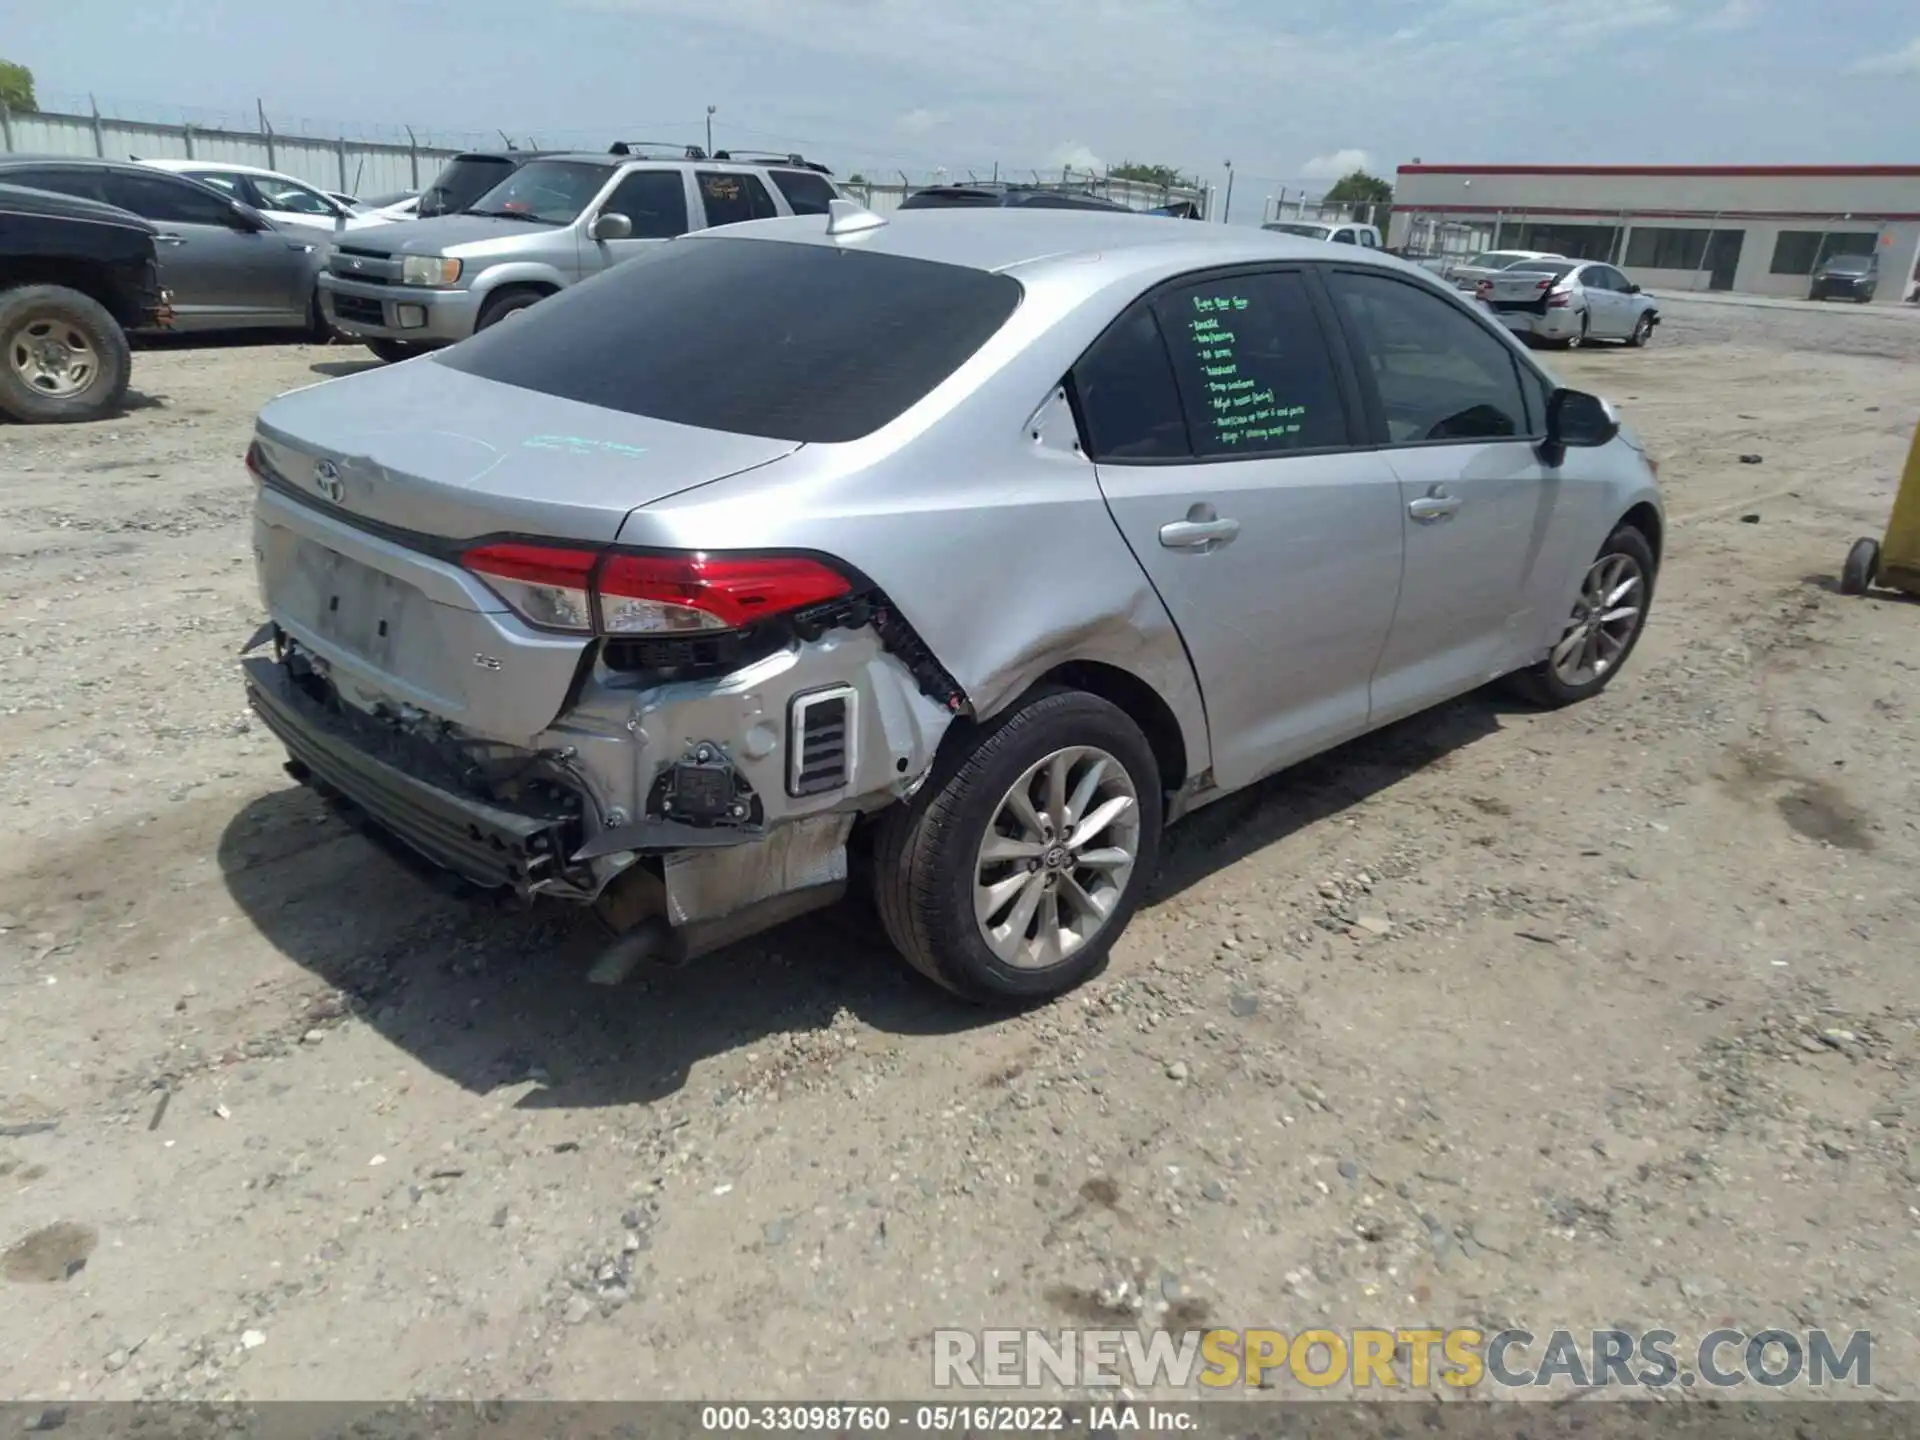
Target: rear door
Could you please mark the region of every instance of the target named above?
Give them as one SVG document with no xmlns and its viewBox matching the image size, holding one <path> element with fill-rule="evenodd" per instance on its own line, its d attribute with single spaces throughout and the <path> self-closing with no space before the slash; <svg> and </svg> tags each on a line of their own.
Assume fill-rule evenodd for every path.
<svg viewBox="0 0 1920 1440">
<path fill-rule="evenodd" d="M 1380 453 L 1398 479 L 1400 502 L 1407 520 L 1405 569 L 1396 617 L 1372 682 L 1374 723 L 1389 721 L 1480 685 L 1505 671 L 1536 630 L 1526 610 L 1534 573 L 1560 515 L 1561 478 L 1542 463 L 1535 447 L 1544 425 L 1544 386 L 1504 339 L 1471 311 L 1416 279 L 1377 270 L 1333 268 L 1326 277 L 1355 355 L 1372 438 L 1387 447 Z"/>
<path fill-rule="evenodd" d="M 748 172 L 695 171 L 694 178 L 706 228 L 778 216 L 780 211 L 768 189 L 758 176 Z"/>
<path fill-rule="evenodd" d="M 304 322 L 315 275 L 314 241 L 290 237 L 277 230 L 242 228 L 248 221 L 225 200 L 193 182 L 161 172 L 116 170 L 105 173 L 102 184 L 108 202 L 143 216 L 160 229 L 156 241 L 164 285 L 173 290 L 178 321 L 203 329 L 225 325 L 296 324 Z"/>
<path fill-rule="evenodd" d="M 599 214 L 616 213 L 626 216 L 632 228 L 628 239 L 595 241 L 586 233 L 590 226 L 582 226 L 582 272 L 591 274 L 689 231 L 691 190 L 688 172 L 682 167 L 631 170 L 619 179 L 606 199 L 598 207 Z"/>
<path fill-rule="evenodd" d="M 1264 267 L 1182 279 L 1137 304 L 1090 349 L 1073 374 L 1076 402 L 1109 510 L 1182 634 L 1204 696 L 1218 783 L 1231 790 L 1361 732 L 1369 721 L 1369 679 L 1391 624 L 1401 574 L 1403 526 L 1397 477 L 1378 452 L 1365 446 L 1355 379 L 1335 343 L 1332 313 L 1301 267 Z"/>
</svg>

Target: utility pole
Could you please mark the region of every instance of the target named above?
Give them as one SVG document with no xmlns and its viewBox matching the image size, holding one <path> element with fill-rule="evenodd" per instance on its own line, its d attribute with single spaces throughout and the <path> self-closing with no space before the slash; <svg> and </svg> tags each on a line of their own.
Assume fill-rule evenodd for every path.
<svg viewBox="0 0 1920 1440">
<path fill-rule="evenodd" d="M 1231 160 L 1224 161 L 1227 177 L 1223 207 L 1222 224 L 1230 223 L 1231 204 L 1233 185 L 1233 170 Z"/>
<path fill-rule="evenodd" d="M 717 111 L 717 105 L 709 104 L 706 108 L 706 152 L 709 157 L 713 154 L 713 138 L 712 134 L 713 118 Z"/>
</svg>

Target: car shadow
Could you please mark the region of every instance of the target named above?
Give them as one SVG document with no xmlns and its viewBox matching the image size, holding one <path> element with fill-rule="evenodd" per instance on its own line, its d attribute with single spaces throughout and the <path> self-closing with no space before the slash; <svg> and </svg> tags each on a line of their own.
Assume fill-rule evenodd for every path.
<svg viewBox="0 0 1920 1440">
<path fill-rule="evenodd" d="M 165 351 L 195 349 L 222 349 L 253 348 L 294 344 L 323 345 L 330 342 L 317 342 L 309 332 L 296 328 L 259 328 L 224 331 L 149 331 L 130 334 L 129 339 L 135 351 Z"/>
<path fill-rule="evenodd" d="M 329 378 L 342 378 L 370 370 L 384 368 L 387 363 L 371 356 L 363 359 L 318 362 L 309 366 L 310 372 Z"/>
<path fill-rule="evenodd" d="M 534 1080 L 518 1108 L 590 1108 L 656 1101 L 683 1092 L 699 1062 L 730 1051 L 772 1047 L 776 1069 L 808 1063 L 790 1036 L 828 1029 L 842 1009 L 892 1037 L 950 1035 L 999 1023 L 1005 1014 L 955 1001 L 915 974 L 894 954 L 861 891 L 836 908 L 815 913 L 676 970 L 650 968 L 612 989 L 587 984 L 585 973 L 608 939 L 595 920 L 556 905 L 514 913 L 451 897 L 395 859 L 390 843 L 354 833 L 306 789 L 291 785 L 252 800 L 224 828 L 217 856 L 229 894 L 267 940 L 298 965 L 340 991 L 379 1034 L 435 1072 L 476 1095 Z M 1162 904 L 1220 869 L 1382 791 L 1458 749 L 1496 732 L 1509 706 L 1491 693 L 1472 696 L 1385 729 L 1206 807 L 1171 829 L 1146 904 Z"/>
</svg>

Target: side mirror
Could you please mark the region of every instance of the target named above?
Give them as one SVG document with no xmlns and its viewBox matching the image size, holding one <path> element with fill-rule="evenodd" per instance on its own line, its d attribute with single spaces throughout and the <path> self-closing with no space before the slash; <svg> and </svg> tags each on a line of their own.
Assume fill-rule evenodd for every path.
<svg viewBox="0 0 1920 1440">
<path fill-rule="evenodd" d="M 1642 293 L 1642 288 L 1637 284 L 1630 283 L 1628 287 L 1628 293 L 1637 295 Z"/>
<path fill-rule="evenodd" d="M 231 204 L 228 223 L 235 229 L 247 233 L 258 233 L 272 228 L 266 218 L 242 203 L 236 201 Z"/>
<path fill-rule="evenodd" d="M 596 242 L 631 238 L 632 224 L 628 217 L 617 212 L 601 212 L 589 225 L 588 236 Z"/>
<path fill-rule="evenodd" d="M 1590 394 L 1562 387 L 1555 390 L 1548 400 L 1546 412 L 1546 436 L 1541 448 L 1542 459 L 1550 466 L 1559 466 L 1569 448 L 1598 448 L 1611 442 L 1620 433 L 1620 421 L 1608 401 Z"/>
</svg>

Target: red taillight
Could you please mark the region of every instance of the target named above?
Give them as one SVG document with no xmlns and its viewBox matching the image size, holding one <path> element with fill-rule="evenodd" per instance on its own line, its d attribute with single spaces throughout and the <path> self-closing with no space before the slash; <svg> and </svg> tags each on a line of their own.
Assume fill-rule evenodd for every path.
<svg viewBox="0 0 1920 1440">
<path fill-rule="evenodd" d="M 598 552 L 516 543 L 504 543 L 478 547 L 462 556 L 463 567 L 482 578 L 519 616 L 541 627 L 586 633 L 594 629 L 590 579 L 599 558 Z"/>
<path fill-rule="evenodd" d="M 463 567 L 482 578 L 521 617 L 543 628 L 623 635 L 729 631 L 848 594 L 852 587 L 847 578 L 824 563 L 803 557 L 726 556 L 698 552 L 658 555 L 611 553 L 503 542 L 478 548 L 463 555 Z"/>
<path fill-rule="evenodd" d="M 1550 290 L 1556 281 L 1551 277 L 1546 277 L 1537 282 L 1536 289 L 1544 292 Z"/>
<path fill-rule="evenodd" d="M 1547 308 L 1566 308 L 1570 302 L 1570 297 L 1564 293 L 1549 296 L 1546 301 Z"/>
<path fill-rule="evenodd" d="M 610 555 L 598 580 L 602 628 L 612 635 L 741 629 L 761 620 L 846 595 L 852 589 L 846 577 L 821 562 L 803 557 L 760 557 L 715 555 L 700 552 L 669 555 Z"/>
<path fill-rule="evenodd" d="M 1476 295 L 1483 298 L 1491 295 L 1493 286 L 1491 281 L 1483 279 L 1476 284 Z"/>
</svg>

